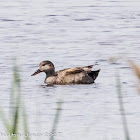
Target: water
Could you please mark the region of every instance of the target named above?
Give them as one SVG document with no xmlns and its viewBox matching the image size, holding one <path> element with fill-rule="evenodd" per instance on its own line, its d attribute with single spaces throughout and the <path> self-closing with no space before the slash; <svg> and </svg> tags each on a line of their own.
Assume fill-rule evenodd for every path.
<svg viewBox="0 0 140 140">
<path fill-rule="evenodd" d="M 14 56 L 17 56 L 20 66 L 20 70 L 22 81 L 22 93 L 25 99 L 28 121 L 31 133 L 39 133 L 46 134 L 50 133 L 56 110 L 58 101 L 61 97 L 63 101 L 61 114 L 58 126 L 56 140 L 78 140 L 76 139 L 87 140 L 95 139 L 98 140 L 125 140 L 121 120 L 118 102 L 118 96 L 116 93 L 115 75 L 119 71 L 121 77 L 122 89 L 124 97 L 124 102 L 130 135 L 133 140 L 138 140 L 140 128 L 140 98 L 137 93 L 136 86 L 137 80 L 125 59 L 122 59 L 117 62 L 112 64 L 107 61 L 111 56 L 126 57 L 140 64 L 140 7 L 140 1 L 132 0 L 123 1 L 121 0 L 110 1 L 100 0 L 58 0 L 38 0 L 31 1 L 23 0 L 7 0 L 5 1 L 0 1 L 0 59 L 0 74 L 1 94 L 0 101 L 7 115 L 9 111 L 9 97 L 12 74 L 13 60 Z M 35 71 L 42 60 L 51 60 L 54 64 L 57 70 L 64 69 L 62 68 L 90 65 L 97 62 L 100 64 L 93 69 L 101 68 L 102 69 L 96 81 L 96 84 L 88 85 L 80 85 L 60 86 L 48 87 L 44 88 L 40 86 L 44 84 L 45 74 L 42 73 L 34 77 L 29 76 Z M 0 123 L 0 132 L 5 132 L 2 123 Z M 39 137 L 39 139 L 49 139 L 49 137 L 44 135 Z M 37 136 L 32 136 L 31 139 L 37 139 Z"/>
</svg>

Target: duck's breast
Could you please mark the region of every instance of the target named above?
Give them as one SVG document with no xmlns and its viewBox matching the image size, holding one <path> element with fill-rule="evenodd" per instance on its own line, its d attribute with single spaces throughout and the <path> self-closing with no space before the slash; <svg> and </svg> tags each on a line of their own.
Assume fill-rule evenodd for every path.
<svg viewBox="0 0 140 140">
<path fill-rule="evenodd" d="M 56 76 L 51 76 L 45 79 L 45 83 L 48 85 L 52 85 L 56 84 Z"/>
</svg>

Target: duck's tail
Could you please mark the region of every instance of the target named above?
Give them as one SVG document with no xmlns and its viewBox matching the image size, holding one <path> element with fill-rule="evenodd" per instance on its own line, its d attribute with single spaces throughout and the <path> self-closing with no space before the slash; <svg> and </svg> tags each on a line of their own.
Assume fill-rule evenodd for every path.
<svg viewBox="0 0 140 140">
<path fill-rule="evenodd" d="M 95 80 L 97 77 L 101 69 L 100 69 L 96 71 L 91 71 L 91 72 L 87 74 L 91 77 L 93 78 L 91 79 Z"/>
</svg>

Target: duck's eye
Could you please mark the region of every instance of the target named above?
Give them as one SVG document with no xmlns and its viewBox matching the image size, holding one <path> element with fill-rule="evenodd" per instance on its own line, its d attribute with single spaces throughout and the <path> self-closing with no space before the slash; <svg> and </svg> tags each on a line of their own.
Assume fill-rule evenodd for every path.
<svg viewBox="0 0 140 140">
<path fill-rule="evenodd" d="M 47 65 L 45 64 L 41 65 L 43 66 Z"/>
</svg>

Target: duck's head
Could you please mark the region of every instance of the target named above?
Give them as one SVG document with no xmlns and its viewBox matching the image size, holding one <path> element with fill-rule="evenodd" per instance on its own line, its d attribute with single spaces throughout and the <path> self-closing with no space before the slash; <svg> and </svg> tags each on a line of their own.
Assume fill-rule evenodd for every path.
<svg viewBox="0 0 140 140">
<path fill-rule="evenodd" d="M 55 73 L 55 69 L 54 64 L 50 61 L 49 61 L 45 60 L 47 61 L 42 61 L 39 65 L 39 67 L 37 71 L 30 76 L 34 76 L 40 73 L 41 72 L 45 72 L 49 77 L 49 75 L 53 75 Z"/>
</svg>

